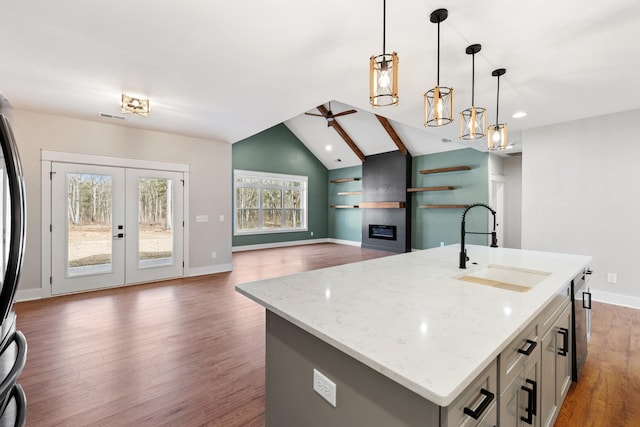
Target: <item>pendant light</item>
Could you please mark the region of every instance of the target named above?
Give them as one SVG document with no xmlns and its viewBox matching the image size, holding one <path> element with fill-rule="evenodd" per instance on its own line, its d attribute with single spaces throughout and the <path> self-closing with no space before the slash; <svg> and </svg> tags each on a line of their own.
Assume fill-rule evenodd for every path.
<svg viewBox="0 0 640 427">
<path fill-rule="evenodd" d="M 474 44 L 466 47 L 466 53 L 472 56 L 472 90 L 471 107 L 464 110 L 460 113 L 460 138 L 464 140 L 473 140 L 483 138 L 485 135 L 486 121 L 486 109 L 481 107 L 476 107 L 474 99 L 475 65 L 475 54 L 481 50 L 481 44 Z"/>
<path fill-rule="evenodd" d="M 399 100 L 398 93 L 398 57 L 396 51 L 391 54 L 386 54 L 386 0 L 383 0 L 383 42 L 382 55 L 370 56 L 370 104 L 374 107 L 393 105 L 397 105 Z"/>
<path fill-rule="evenodd" d="M 453 122 L 452 111 L 452 103 L 453 89 L 448 87 L 440 87 L 440 74 L 439 70 L 440 52 L 440 23 L 447 19 L 448 13 L 447 9 L 437 9 L 430 14 L 430 22 L 437 23 L 438 27 L 437 70 L 437 84 L 435 88 L 430 90 L 424 94 L 424 125 L 434 127 L 442 126 Z"/>
<path fill-rule="evenodd" d="M 507 123 L 502 124 L 498 123 L 499 119 L 498 112 L 499 114 L 499 85 L 500 77 L 506 73 L 506 69 L 501 68 L 493 71 L 491 76 L 497 77 L 497 90 L 496 113 L 496 122 L 494 125 L 490 125 L 488 129 L 488 150 L 492 151 L 505 150 L 507 147 Z"/>
</svg>

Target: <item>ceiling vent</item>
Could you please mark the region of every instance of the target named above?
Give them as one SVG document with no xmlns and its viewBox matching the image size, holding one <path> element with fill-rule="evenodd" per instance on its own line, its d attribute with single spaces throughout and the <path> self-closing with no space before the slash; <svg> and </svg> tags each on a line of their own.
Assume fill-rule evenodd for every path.
<svg viewBox="0 0 640 427">
<path fill-rule="evenodd" d="M 126 120 L 126 118 L 122 116 L 110 114 L 108 113 L 99 112 L 98 115 L 99 117 L 111 119 L 122 120 L 122 121 Z"/>
</svg>

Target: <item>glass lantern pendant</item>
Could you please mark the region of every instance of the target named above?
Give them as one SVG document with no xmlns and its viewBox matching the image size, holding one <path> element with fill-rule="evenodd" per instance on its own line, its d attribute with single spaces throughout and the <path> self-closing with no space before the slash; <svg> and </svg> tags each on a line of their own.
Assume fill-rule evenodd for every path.
<svg viewBox="0 0 640 427">
<path fill-rule="evenodd" d="M 398 93 L 398 56 L 396 52 L 390 54 L 386 54 L 386 0 L 383 0 L 383 53 L 379 55 L 370 57 L 370 104 L 374 107 L 393 105 L 397 105 L 399 100 Z"/>
<path fill-rule="evenodd" d="M 486 109 L 481 107 L 476 107 L 474 100 L 475 61 L 475 54 L 481 50 L 481 44 L 474 44 L 466 47 L 466 53 L 472 56 L 472 94 L 471 107 L 464 110 L 460 113 L 460 138 L 464 140 L 473 140 L 483 138 L 485 135 L 486 121 Z"/>
<path fill-rule="evenodd" d="M 453 122 L 452 110 L 453 100 L 453 88 L 440 86 L 439 59 L 440 61 L 440 23 L 447 19 L 448 13 L 447 9 L 437 9 L 430 14 L 430 22 L 437 23 L 438 27 L 437 65 L 437 85 L 432 89 L 428 91 L 424 94 L 424 125 L 432 127 L 442 126 Z"/>
<path fill-rule="evenodd" d="M 501 68 L 493 71 L 491 76 L 497 77 L 497 91 L 496 114 L 496 123 L 489 126 L 487 138 L 488 146 L 488 151 L 495 151 L 504 150 L 508 147 L 507 125 L 506 123 L 502 124 L 499 123 L 499 87 L 500 77 L 506 73 L 506 69 Z"/>
</svg>

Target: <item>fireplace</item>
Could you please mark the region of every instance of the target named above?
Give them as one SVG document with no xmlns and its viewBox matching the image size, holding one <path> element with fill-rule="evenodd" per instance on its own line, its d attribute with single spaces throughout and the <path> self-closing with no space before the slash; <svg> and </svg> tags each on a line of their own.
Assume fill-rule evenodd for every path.
<svg viewBox="0 0 640 427">
<path fill-rule="evenodd" d="M 374 239 L 393 240 L 397 240 L 397 227 L 394 225 L 377 225 L 369 224 L 369 238 Z"/>
<path fill-rule="evenodd" d="M 411 197 L 407 197 L 407 189 L 410 185 L 412 168 L 411 164 L 412 160 L 410 154 L 403 155 L 399 150 L 375 155 L 367 156 L 362 167 L 362 193 L 361 202 L 362 222 L 361 231 L 363 248 L 387 251 L 397 253 L 409 252 L 411 248 Z"/>
</svg>

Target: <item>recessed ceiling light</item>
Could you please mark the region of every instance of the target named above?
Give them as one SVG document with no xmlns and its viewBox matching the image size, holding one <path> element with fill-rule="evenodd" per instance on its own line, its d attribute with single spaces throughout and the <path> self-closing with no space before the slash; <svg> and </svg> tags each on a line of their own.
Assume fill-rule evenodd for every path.
<svg viewBox="0 0 640 427">
<path fill-rule="evenodd" d="M 512 115 L 512 118 L 522 118 L 526 116 L 527 116 L 527 114 L 526 112 L 518 111 Z"/>
<path fill-rule="evenodd" d="M 326 145 L 325 147 L 326 151 L 330 151 L 332 150 L 332 146 L 330 145 Z"/>
</svg>

